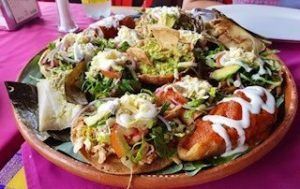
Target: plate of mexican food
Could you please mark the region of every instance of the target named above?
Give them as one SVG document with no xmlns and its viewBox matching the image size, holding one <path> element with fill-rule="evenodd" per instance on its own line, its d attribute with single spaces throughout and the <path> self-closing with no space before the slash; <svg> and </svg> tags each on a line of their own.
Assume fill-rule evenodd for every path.
<svg viewBox="0 0 300 189">
<path fill-rule="evenodd" d="M 158 187 L 166 188 L 191 186 L 219 179 L 235 173 L 255 162 L 276 146 L 289 129 L 297 108 L 297 95 L 294 81 L 288 69 L 276 55 L 277 51 L 270 48 L 270 41 L 248 31 L 216 10 L 195 9 L 187 11 L 176 7 L 157 7 L 143 10 L 140 14 L 131 16 L 113 15 L 92 24 L 78 34 L 70 33 L 50 43 L 27 64 L 20 74 L 17 82 L 5 82 L 20 132 L 28 143 L 44 157 L 58 166 L 81 177 L 103 184 L 121 187 L 151 188 Z"/>
</svg>

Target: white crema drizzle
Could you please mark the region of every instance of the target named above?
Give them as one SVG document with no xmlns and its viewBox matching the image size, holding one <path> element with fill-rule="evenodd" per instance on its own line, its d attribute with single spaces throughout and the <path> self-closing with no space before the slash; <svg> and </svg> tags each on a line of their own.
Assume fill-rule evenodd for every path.
<svg viewBox="0 0 300 189">
<path fill-rule="evenodd" d="M 251 100 L 249 102 L 240 97 L 231 97 L 223 99 L 220 103 L 224 102 L 233 101 L 239 103 L 242 108 L 242 120 L 237 120 L 231 119 L 223 116 L 217 115 L 208 115 L 203 117 L 203 120 L 212 122 L 212 127 L 213 131 L 217 133 L 218 135 L 224 139 L 226 146 L 226 152 L 221 156 L 228 156 L 240 152 L 244 151 L 248 148 L 245 145 L 246 138 L 245 135 L 245 129 L 250 126 L 250 114 L 259 114 L 262 109 L 271 114 L 275 113 L 275 100 L 271 93 L 264 88 L 259 86 L 251 86 L 243 89 L 237 90 L 235 91 L 235 95 L 237 92 L 241 92 Z M 232 149 L 232 144 L 229 136 L 224 126 L 227 126 L 236 130 L 239 136 L 237 149 Z M 264 102 L 263 98 L 261 98 L 265 96 L 267 101 Z"/>
</svg>

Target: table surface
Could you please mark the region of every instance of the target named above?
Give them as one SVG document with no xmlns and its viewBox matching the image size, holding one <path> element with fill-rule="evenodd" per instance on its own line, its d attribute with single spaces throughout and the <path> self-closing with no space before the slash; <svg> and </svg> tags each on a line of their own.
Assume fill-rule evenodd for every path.
<svg viewBox="0 0 300 189">
<path fill-rule="evenodd" d="M 0 132 L 0 152 L 1 156 L 0 161 L 0 169 L 14 154 L 20 147 L 23 142 L 22 138 L 17 130 L 16 125 L 5 88 L 3 81 L 12 81 L 16 80 L 18 74 L 27 62 L 37 53 L 42 49 L 47 46 L 48 43 L 58 38 L 64 34 L 58 32 L 57 28 L 58 20 L 55 4 L 54 3 L 40 2 L 40 6 L 42 14 L 42 19 L 39 19 L 27 24 L 17 31 L 0 31 L 0 106 L 0 119 L 1 123 Z M 73 4 L 72 6 L 73 10 L 79 10 L 72 13 L 77 25 L 81 28 L 86 28 L 93 20 L 86 17 L 80 5 Z M 136 6 L 134 9 L 129 7 L 113 7 L 112 12 L 119 14 L 131 14 L 136 12 Z"/>
<path fill-rule="evenodd" d="M 16 80 L 18 74 L 24 65 L 37 53 L 51 41 L 63 35 L 57 31 L 57 18 L 55 8 L 55 4 L 42 2 L 40 5 L 42 13 L 42 19 L 36 20 L 26 25 L 19 30 L 10 32 L 8 31 L 0 31 L 0 124 L 0 169 L 20 147 L 23 142 L 22 136 L 18 133 L 9 100 L 3 82 L 7 80 Z M 236 188 L 244 187 L 249 188 L 257 186 L 261 186 L 274 188 L 275 184 L 279 188 L 299 188 L 300 182 L 300 126 L 296 123 L 300 123 L 300 114 L 298 110 L 293 126 L 284 139 L 274 150 L 262 159 L 253 165 L 237 174 L 230 177 L 231 181 L 236 183 Z M 292 72 L 296 80 L 298 93 L 300 88 L 300 44 L 292 43 L 274 43 L 273 46 L 281 51 L 279 55 L 288 66 Z M 93 21 L 86 17 L 80 5 L 72 5 L 71 8 L 76 23 L 83 29 Z M 220 181 L 205 185 L 208 187 L 221 186 L 225 188 L 228 186 L 225 181 Z M 128 12 L 132 10 L 127 8 Z"/>
</svg>

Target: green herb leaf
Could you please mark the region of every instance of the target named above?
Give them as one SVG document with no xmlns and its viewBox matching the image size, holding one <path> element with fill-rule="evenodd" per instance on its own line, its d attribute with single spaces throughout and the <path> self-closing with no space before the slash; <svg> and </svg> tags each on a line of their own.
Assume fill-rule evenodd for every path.
<svg viewBox="0 0 300 189">
<path fill-rule="evenodd" d="M 156 128 L 152 128 L 152 130 L 151 134 L 150 134 L 154 141 L 154 145 L 156 150 L 157 150 L 158 155 L 163 158 L 169 158 L 173 156 L 175 154 L 176 150 L 177 149 L 169 147 L 164 138 L 164 135 L 165 131 L 160 127 L 154 127 Z"/>
<path fill-rule="evenodd" d="M 107 42 L 107 47 L 106 48 L 114 49 L 115 48 L 115 44 L 113 40 L 114 39 L 109 39 Z"/>
<path fill-rule="evenodd" d="M 218 47 L 212 50 L 209 50 L 208 52 L 208 56 L 211 55 L 217 54 L 218 53 L 226 49 L 225 48 L 225 47 L 221 45 L 218 46 Z"/>
<path fill-rule="evenodd" d="M 186 174 L 190 176 L 194 176 L 195 175 L 204 168 L 210 166 L 209 164 L 205 164 L 198 162 L 194 162 L 193 165 L 194 169 L 190 171 L 187 171 Z M 186 169 L 191 168 L 192 168 L 191 165 L 190 167 L 186 167 Z"/>
<path fill-rule="evenodd" d="M 151 95 L 149 96 L 154 96 L 153 92 L 147 89 L 141 89 L 141 93 L 145 93 Z"/>
<path fill-rule="evenodd" d="M 159 174 L 163 175 L 174 174 L 180 172 L 183 168 L 184 167 L 183 164 L 176 164 L 172 165 L 169 167 L 158 172 L 156 173 Z"/>
<path fill-rule="evenodd" d="M 103 38 L 98 38 L 92 41 L 92 43 L 93 45 L 98 46 L 99 50 L 102 51 L 106 48 L 108 48 L 113 49 L 115 46 L 114 42 L 110 40 L 107 40 Z"/>
<path fill-rule="evenodd" d="M 164 102 L 164 103 L 161 107 L 160 114 L 164 114 L 169 108 L 170 107 L 170 103 L 168 102 Z"/>
<path fill-rule="evenodd" d="M 123 52 L 125 52 L 130 46 L 128 42 L 126 41 L 125 41 L 120 45 L 121 46 L 117 49 Z"/>
<path fill-rule="evenodd" d="M 237 158 L 243 154 L 247 152 L 246 150 L 246 152 L 242 152 L 234 154 L 229 156 L 223 157 L 222 156 L 211 158 L 213 159 L 208 160 L 208 162 L 214 166 L 218 166 L 218 165 L 226 163 L 233 160 Z"/>
<path fill-rule="evenodd" d="M 97 123 L 91 126 L 92 127 L 100 127 L 104 126 L 106 122 L 109 118 L 109 117 L 113 115 L 111 113 L 107 113 L 106 115 L 96 122 Z"/>
<path fill-rule="evenodd" d="M 134 148 L 139 145 L 140 145 L 140 146 L 134 156 L 134 149 L 131 150 L 130 158 L 133 163 L 137 163 L 142 160 L 144 155 L 145 155 L 145 151 L 147 144 L 144 140 L 139 144 L 132 147 Z"/>
<path fill-rule="evenodd" d="M 276 54 L 280 52 L 279 50 L 274 49 L 272 50 L 265 50 L 260 53 L 260 56 L 264 56 L 264 57 L 268 56 L 272 54 Z"/>
<path fill-rule="evenodd" d="M 196 169 L 196 167 L 195 167 L 193 162 L 189 162 L 182 164 L 184 165 L 183 170 L 186 171 L 191 171 Z"/>
<path fill-rule="evenodd" d="M 27 70 L 26 68 L 23 72 L 26 74 L 22 74 L 20 77 L 20 81 L 24 83 L 35 85 L 38 81 L 38 79 L 42 79 L 43 77 L 40 71 L 40 69 L 38 63 L 41 57 L 40 53 L 39 55 L 36 55 L 27 66 Z"/>
<path fill-rule="evenodd" d="M 182 171 L 185 171 L 187 175 L 192 176 L 196 175 L 196 174 L 204 168 L 210 166 L 210 164 L 205 164 L 201 162 L 183 162 L 185 163 L 178 164 L 174 164 L 171 166 L 156 173 L 159 174 L 165 175 L 169 174 L 173 174 L 178 173 Z"/>
<path fill-rule="evenodd" d="M 87 78 L 83 84 L 83 86 L 82 87 L 84 92 L 89 92 L 95 99 L 109 96 L 109 95 L 111 91 L 115 86 L 112 79 L 107 78 L 105 77 L 101 77 L 100 75 L 96 78 Z"/>
<path fill-rule="evenodd" d="M 134 87 L 135 88 L 136 88 L 135 86 L 139 85 L 139 82 L 135 80 L 131 79 L 122 79 L 119 85 L 119 89 L 123 92 L 125 93 L 126 92 L 131 92 L 131 93 L 135 91 Z"/>
<path fill-rule="evenodd" d="M 215 87 L 211 87 L 209 93 L 210 97 L 215 97 L 217 92 L 217 88 Z"/>
</svg>

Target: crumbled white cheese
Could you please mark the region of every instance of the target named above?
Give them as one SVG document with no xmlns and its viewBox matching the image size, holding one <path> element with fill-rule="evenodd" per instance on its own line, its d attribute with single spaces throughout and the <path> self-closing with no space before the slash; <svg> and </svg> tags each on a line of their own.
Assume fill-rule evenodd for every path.
<svg viewBox="0 0 300 189">
<path fill-rule="evenodd" d="M 94 55 L 97 50 L 97 47 L 92 44 L 91 41 L 95 39 L 97 35 L 94 31 L 90 30 L 92 31 L 87 32 L 83 32 L 78 34 L 70 33 L 64 36 L 60 41 L 58 39 L 56 42 L 56 47 L 59 51 L 60 55 L 64 54 L 69 56 L 67 57 L 74 57 L 74 62 L 78 62 L 85 59 L 90 60 Z"/>
<path fill-rule="evenodd" d="M 89 116 L 84 118 L 84 122 L 89 126 L 93 125 L 95 124 L 105 116 L 109 114 L 115 114 L 116 110 L 118 109 L 119 105 L 120 104 L 119 99 L 115 99 L 113 100 L 112 100 L 105 102 L 98 107 L 95 115 Z"/>
<path fill-rule="evenodd" d="M 128 28 L 129 27 L 123 26 L 119 29 L 118 34 L 118 35 L 114 40 L 114 42 L 119 44 L 126 41 L 130 46 L 133 46 L 137 44 L 139 40 L 140 40 L 136 31 L 136 30 Z"/>
<path fill-rule="evenodd" d="M 98 28 L 102 26 L 103 27 L 110 28 L 112 27 L 117 28 L 119 26 L 119 22 L 126 17 L 124 16 L 126 15 L 112 15 L 114 16 L 110 16 L 102 19 L 96 22 L 91 24 L 89 27 L 92 28 Z"/>
<path fill-rule="evenodd" d="M 251 71 L 253 69 L 248 65 L 251 64 L 257 59 L 255 58 L 257 58 L 254 52 L 247 52 L 240 48 L 233 47 L 228 50 L 230 51 L 223 51 L 220 59 L 220 64 L 223 66 L 233 65 L 234 64 L 242 66 L 247 72 Z M 220 57 L 220 54 L 216 54 L 215 57 L 216 59 L 219 55 Z"/>
<path fill-rule="evenodd" d="M 166 26 L 167 24 L 167 18 L 173 17 L 175 18 L 179 18 L 180 14 L 179 8 L 177 7 L 169 7 L 163 6 L 165 7 L 159 7 L 148 9 L 146 9 L 146 13 L 147 19 L 151 20 L 155 20 L 156 22 L 156 24 Z"/>
<path fill-rule="evenodd" d="M 162 7 L 158 7 L 147 9 L 146 10 L 146 15 L 148 15 L 157 20 L 161 19 L 161 17 L 165 14 L 172 16 L 179 17 L 180 15 L 179 8 L 175 7 L 168 7 L 164 6 Z"/>
<path fill-rule="evenodd" d="M 128 128 L 133 126 L 140 127 L 145 127 L 149 124 L 149 120 L 150 122 L 155 119 L 158 113 L 158 111 L 154 103 L 148 98 L 148 99 L 141 95 L 132 95 L 124 94 L 126 95 L 122 96 L 120 100 L 121 104 L 120 108 L 118 109 L 116 117 L 116 121 L 120 126 Z"/>
<path fill-rule="evenodd" d="M 78 62 L 86 58 L 87 59 L 91 59 L 96 51 L 97 49 L 97 47 L 96 47 L 90 43 L 84 44 L 80 44 L 77 42 L 75 42 L 73 46 L 74 59 L 77 63 Z"/>
<path fill-rule="evenodd" d="M 108 71 L 112 69 L 115 70 L 117 70 L 128 60 L 126 54 L 120 52 L 114 49 L 107 49 L 103 51 L 98 53 L 95 57 L 93 57 L 89 71 L 87 73 L 87 77 L 95 77 L 101 70 L 106 71 Z"/>
<path fill-rule="evenodd" d="M 196 44 L 196 43 L 199 39 L 203 39 L 203 35 L 196 32 L 191 31 L 187 30 L 178 30 L 180 35 L 180 40 L 181 42 L 186 43 Z"/>
<path fill-rule="evenodd" d="M 188 76 L 182 77 L 180 81 L 164 86 L 164 90 L 169 90 L 167 89 L 171 88 L 183 95 L 184 97 L 194 99 L 206 99 L 209 97 L 208 94 L 212 87 L 207 81 L 198 79 L 198 78 L 187 75 Z"/>
</svg>

